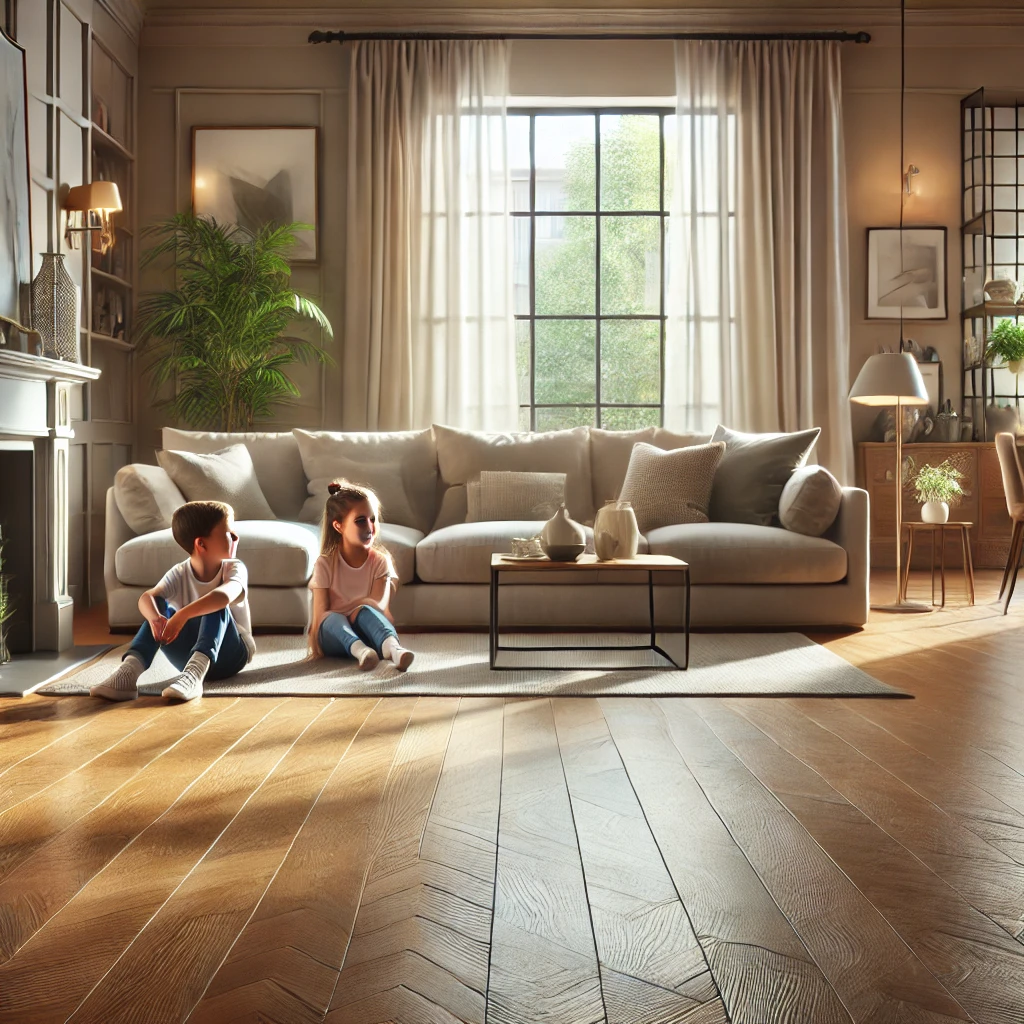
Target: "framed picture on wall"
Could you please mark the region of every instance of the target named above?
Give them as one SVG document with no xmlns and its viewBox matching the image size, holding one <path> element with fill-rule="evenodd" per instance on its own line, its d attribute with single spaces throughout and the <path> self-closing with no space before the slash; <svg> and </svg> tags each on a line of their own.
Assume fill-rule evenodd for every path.
<svg viewBox="0 0 1024 1024">
<path fill-rule="evenodd" d="M 292 262 L 312 262 L 318 260 L 318 216 L 317 173 L 318 129 L 314 127 L 193 127 L 192 204 L 194 213 L 255 230 L 269 222 L 307 224 L 311 227 L 296 232 L 298 243 L 292 257 Z"/>
<path fill-rule="evenodd" d="M 0 28 L 0 126 L 0 314 L 22 322 L 30 321 L 27 294 L 32 275 L 32 259 L 28 146 L 26 58 L 25 50 Z"/>
<path fill-rule="evenodd" d="M 947 232 L 945 227 L 915 228 L 869 228 L 867 280 L 868 292 L 867 319 L 944 319 L 948 318 L 946 256 Z"/>
</svg>

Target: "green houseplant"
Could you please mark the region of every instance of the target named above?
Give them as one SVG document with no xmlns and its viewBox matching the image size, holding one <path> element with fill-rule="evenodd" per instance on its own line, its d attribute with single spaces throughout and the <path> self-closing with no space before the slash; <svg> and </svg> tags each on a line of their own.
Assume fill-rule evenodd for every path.
<svg viewBox="0 0 1024 1024">
<path fill-rule="evenodd" d="M 964 494 L 960 482 L 965 475 L 948 459 L 937 465 L 924 465 L 913 475 L 912 480 L 917 500 L 922 503 L 922 521 L 930 523 L 945 523 L 948 519 L 950 504 L 956 504 Z"/>
<path fill-rule="evenodd" d="M 176 289 L 146 294 L 138 305 L 137 338 L 152 356 L 148 368 L 154 393 L 172 383 L 174 396 L 160 400 L 178 420 L 191 427 L 229 431 L 252 430 L 256 420 L 271 415 L 275 407 L 300 394 L 285 370 L 296 361 L 330 362 L 330 356 L 314 343 L 286 333 L 296 321 L 312 321 L 330 337 L 333 328 L 317 304 L 292 289 L 287 258 L 295 243 L 295 231 L 305 225 L 268 225 L 255 232 L 182 212 L 146 230 L 158 240 L 144 255 L 143 266 L 170 255 L 176 276 Z"/>
<path fill-rule="evenodd" d="M 1018 374 L 1024 361 L 1024 325 L 1011 318 L 999 320 L 989 336 L 986 353 L 990 360 L 997 359 L 1006 364 L 1011 373 Z"/>
<path fill-rule="evenodd" d="M 6 623 L 13 617 L 15 610 L 11 601 L 8 586 L 10 575 L 3 572 L 4 564 L 3 552 L 4 540 L 0 532 L 0 664 L 5 664 L 12 659 L 7 645 L 7 628 Z"/>
</svg>

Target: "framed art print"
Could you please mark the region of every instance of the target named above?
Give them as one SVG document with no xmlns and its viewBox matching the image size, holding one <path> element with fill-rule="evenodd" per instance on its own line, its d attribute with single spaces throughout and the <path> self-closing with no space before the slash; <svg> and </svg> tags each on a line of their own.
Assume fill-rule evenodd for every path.
<svg viewBox="0 0 1024 1024">
<path fill-rule="evenodd" d="M 0 104 L 0 238 L 0 314 L 22 322 L 29 322 L 27 294 L 32 275 L 32 261 L 29 164 L 28 151 L 26 62 L 25 50 L 0 28 L 0 83 L 2 90 Z"/>
<path fill-rule="evenodd" d="M 254 231 L 269 222 L 284 224 L 296 222 L 311 225 L 310 229 L 296 232 L 297 245 L 292 256 L 292 262 L 312 262 L 318 260 L 318 221 L 317 168 L 318 131 L 315 127 L 193 127 L 192 205 L 195 215 L 212 217 L 220 223 L 231 223 Z"/>
<path fill-rule="evenodd" d="M 948 315 L 946 287 L 946 228 L 916 228 L 869 228 L 867 280 L 868 294 L 867 319 L 946 319 Z"/>
</svg>

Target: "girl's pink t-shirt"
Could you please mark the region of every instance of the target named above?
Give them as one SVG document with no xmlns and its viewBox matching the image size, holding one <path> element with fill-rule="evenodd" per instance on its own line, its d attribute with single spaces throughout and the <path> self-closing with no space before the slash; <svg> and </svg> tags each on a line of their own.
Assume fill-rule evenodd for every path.
<svg viewBox="0 0 1024 1024">
<path fill-rule="evenodd" d="M 315 563 L 308 587 L 312 589 L 326 589 L 328 593 L 328 612 L 338 610 L 350 601 L 370 596 L 375 581 L 382 578 L 398 579 L 390 555 L 380 548 L 371 548 L 362 566 L 354 568 L 345 561 L 339 548 L 332 554 L 319 556 Z M 319 629 L 319 621 L 314 628 Z"/>
</svg>

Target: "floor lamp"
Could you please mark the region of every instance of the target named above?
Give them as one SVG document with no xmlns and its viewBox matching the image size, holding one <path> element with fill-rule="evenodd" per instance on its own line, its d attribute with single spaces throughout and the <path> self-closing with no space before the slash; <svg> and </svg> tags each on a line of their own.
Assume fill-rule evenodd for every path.
<svg viewBox="0 0 1024 1024">
<path fill-rule="evenodd" d="M 878 610 L 900 612 L 924 612 L 932 610 L 930 606 L 903 600 L 901 583 L 902 539 L 902 419 L 903 405 L 924 406 L 930 403 L 925 383 L 915 360 L 909 353 L 879 353 L 869 357 L 859 372 L 849 395 L 850 401 L 868 406 L 895 407 L 896 473 L 896 580 L 897 592 L 895 604 L 873 606 Z"/>
</svg>

